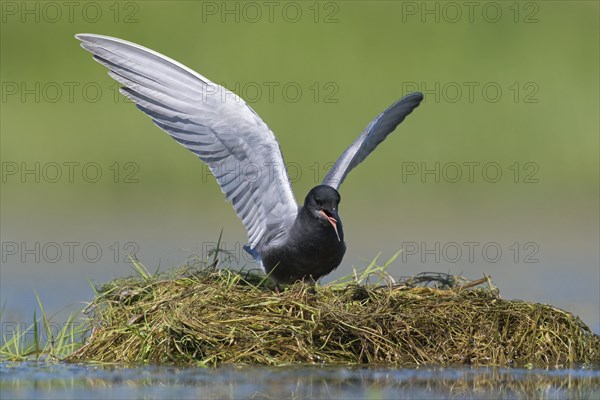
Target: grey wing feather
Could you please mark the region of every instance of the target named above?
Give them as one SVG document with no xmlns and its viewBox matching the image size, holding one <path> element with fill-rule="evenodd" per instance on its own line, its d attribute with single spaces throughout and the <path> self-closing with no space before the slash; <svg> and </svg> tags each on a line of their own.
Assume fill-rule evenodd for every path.
<svg viewBox="0 0 600 400">
<path fill-rule="evenodd" d="M 231 201 L 238 216 L 243 222 L 248 233 L 249 242 L 252 248 L 265 241 L 276 240 L 280 235 L 284 235 L 296 216 L 298 211 L 278 143 L 272 132 L 256 113 L 238 96 L 170 58 L 136 44 L 112 37 L 89 34 L 80 34 L 75 37 L 80 40 L 82 47 L 93 54 L 94 59 L 108 68 L 110 76 L 125 86 L 120 91 L 136 103 L 137 107 L 152 118 L 154 123 L 195 154 L 210 167 L 227 199 Z"/>
<path fill-rule="evenodd" d="M 409 114 L 419 105 L 423 98 L 422 93 L 416 92 L 407 95 L 394 103 L 372 121 L 369 124 L 356 141 L 350 145 L 338 159 L 335 164 L 323 180 L 322 184 L 330 186 L 337 190 L 344 180 L 349 172 L 364 160 L 405 118 Z"/>
</svg>

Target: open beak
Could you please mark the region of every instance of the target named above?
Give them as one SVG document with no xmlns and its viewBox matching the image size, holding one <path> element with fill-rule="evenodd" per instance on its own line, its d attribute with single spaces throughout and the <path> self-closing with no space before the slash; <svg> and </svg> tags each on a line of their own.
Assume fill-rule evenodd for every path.
<svg viewBox="0 0 600 400">
<path fill-rule="evenodd" d="M 322 216 L 328 220 L 334 229 L 339 242 L 340 241 L 341 242 L 337 227 L 337 221 L 329 212 L 325 212 L 324 210 L 319 211 L 319 212 Z"/>
</svg>

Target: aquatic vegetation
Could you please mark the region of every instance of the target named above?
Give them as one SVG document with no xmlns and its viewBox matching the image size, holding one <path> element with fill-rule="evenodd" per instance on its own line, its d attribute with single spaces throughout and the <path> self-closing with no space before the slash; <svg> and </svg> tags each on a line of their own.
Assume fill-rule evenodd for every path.
<svg viewBox="0 0 600 400">
<path fill-rule="evenodd" d="M 69 355 L 82 346 L 87 330 L 86 324 L 76 322 L 81 317 L 80 312 L 73 313 L 69 315 L 66 322 L 58 325 L 52 323 L 52 318 L 47 315 L 42 302 L 36 292 L 36 298 L 42 314 L 39 318 L 34 310 L 32 323 L 28 326 L 21 326 L 21 324 L 14 324 L 4 321 L 4 308 L 0 314 L 0 320 L 4 326 L 0 346 L 0 361 L 24 361 L 28 360 L 45 361 L 58 361 Z M 57 325 L 61 328 L 56 330 Z M 13 328 L 9 330 L 9 325 Z"/>
<path fill-rule="evenodd" d="M 274 291 L 270 280 L 252 271 L 235 272 L 217 267 L 216 262 L 208 267 L 188 267 L 153 275 L 137 262 L 138 276 L 112 281 L 98 288 L 97 296 L 88 308 L 90 335 L 82 347 L 65 359 L 75 362 L 190 364 L 208 366 L 229 363 L 280 365 L 304 363 L 344 364 L 450 365 L 450 364 L 559 367 L 600 362 L 600 336 L 595 335 L 577 316 L 549 305 L 502 299 L 488 277 L 475 281 L 443 274 L 425 273 L 396 282 L 386 272 L 387 263 L 378 267 L 376 259 L 366 270 L 324 286 L 298 282 L 279 292 Z"/>
</svg>

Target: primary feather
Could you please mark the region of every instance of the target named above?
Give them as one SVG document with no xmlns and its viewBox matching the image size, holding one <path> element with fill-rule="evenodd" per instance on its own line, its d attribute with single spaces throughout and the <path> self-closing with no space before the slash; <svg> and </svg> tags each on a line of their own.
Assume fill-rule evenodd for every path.
<svg viewBox="0 0 600 400">
<path fill-rule="evenodd" d="M 135 103 L 139 109 L 151 117 L 154 123 L 195 154 L 210 167 L 227 199 L 231 202 L 238 216 L 243 221 L 252 248 L 263 242 L 275 240 L 291 226 L 298 211 L 279 146 L 272 132 L 256 113 L 238 96 L 185 66 L 154 51 L 124 40 L 93 34 L 78 34 L 77 38 L 82 42 L 82 47 L 94 55 L 94 59 L 108 68 L 110 76 L 125 86 L 120 91 Z"/>
<path fill-rule="evenodd" d="M 338 159 L 335 164 L 323 180 L 322 184 L 338 189 L 350 171 L 363 161 L 405 118 L 408 115 L 419 105 L 423 98 L 422 94 L 418 92 L 414 92 L 401 98 L 389 107 L 368 124 L 366 128 L 356 141 L 350 145 Z"/>
</svg>

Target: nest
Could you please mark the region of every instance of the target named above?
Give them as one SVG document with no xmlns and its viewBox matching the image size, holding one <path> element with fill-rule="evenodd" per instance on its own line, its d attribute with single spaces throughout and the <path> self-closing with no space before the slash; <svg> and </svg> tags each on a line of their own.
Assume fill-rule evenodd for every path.
<svg viewBox="0 0 600 400">
<path fill-rule="evenodd" d="M 376 283 L 369 283 L 366 275 L 324 286 L 299 282 L 277 293 L 264 276 L 213 268 L 188 268 L 163 275 L 141 273 L 138 277 L 113 281 L 99 288 L 97 296 L 88 308 L 90 335 L 79 350 L 68 357 L 68 361 L 87 362 L 217 365 L 223 363 L 278 365 L 303 363 L 348 364 L 380 363 L 401 365 L 452 364 L 519 366 L 567 366 L 600 362 L 600 336 L 595 335 L 577 316 L 549 305 L 502 299 L 488 277 L 474 282 L 443 274 L 421 274 L 398 283 L 388 279 L 380 270 Z"/>
</svg>

